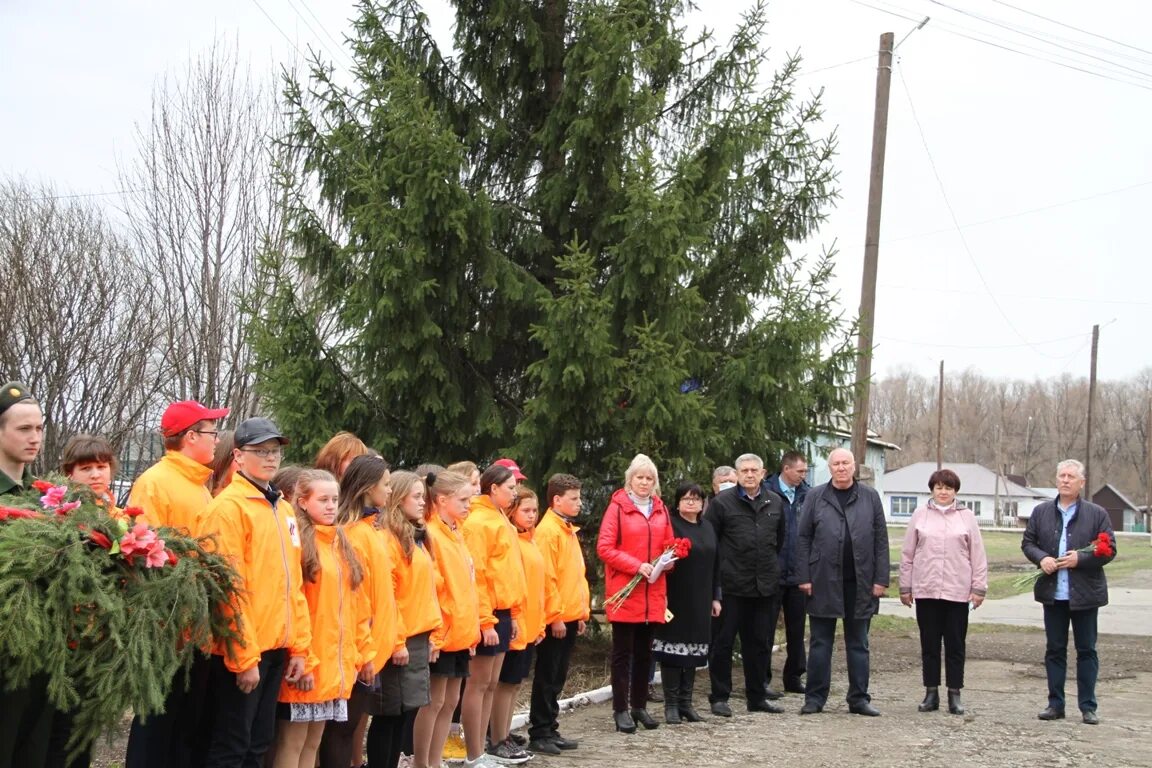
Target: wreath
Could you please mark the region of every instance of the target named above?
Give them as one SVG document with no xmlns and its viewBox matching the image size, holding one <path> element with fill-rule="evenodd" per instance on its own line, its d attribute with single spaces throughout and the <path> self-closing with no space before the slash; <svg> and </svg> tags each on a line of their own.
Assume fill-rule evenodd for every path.
<svg viewBox="0 0 1152 768">
<path fill-rule="evenodd" d="M 193 538 L 167 527 L 154 528 L 139 520 L 140 510 L 131 508 L 112 518 L 87 488 L 37 480 L 28 492 L 0 497 L 0 685 L 12 689 L 29 685 L 34 675 L 46 680 L 49 699 L 58 709 L 74 713 L 74 730 L 69 746 L 75 755 L 131 710 L 143 717 L 160 713 L 178 671 L 189 669 L 196 648 L 208 648 L 213 638 L 238 642 L 231 605 L 240 579 L 226 559 L 214 553 L 210 538 Z"/>
</svg>

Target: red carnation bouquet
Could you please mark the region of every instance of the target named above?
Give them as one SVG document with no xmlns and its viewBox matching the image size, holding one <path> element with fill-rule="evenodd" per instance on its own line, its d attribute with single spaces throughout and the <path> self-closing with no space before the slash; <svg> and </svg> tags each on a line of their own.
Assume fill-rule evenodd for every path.
<svg viewBox="0 0 1152 768">
<path fill-rule="evenodd" d="M 691 549 L 691 541 L 686 538 L 674 538 L 672 543 L 662 554 L 650 563 L 653 567 L 649 582 L 654 582 L 665 569 L 677 560 L 687 557 Z M 644 577 L 638 571 L 625 587 L 605 600 L 605 608 L 619 609 Z"/>
<path fill-rule="evenodd" d="M 1091 555 L 1095 557 L 1109 557 L 1115 554 L 1112 538 L 1105 532 L 1101 532 L 1092 543 L 1074 551 L 1082 555 Z M 1038 567 L 1033 571 L 1028 573 L 1015 581 L 1013 586 L 1020 588 L 1034 585 L 1044 573 L 1042 569 Z"/>
</svg>

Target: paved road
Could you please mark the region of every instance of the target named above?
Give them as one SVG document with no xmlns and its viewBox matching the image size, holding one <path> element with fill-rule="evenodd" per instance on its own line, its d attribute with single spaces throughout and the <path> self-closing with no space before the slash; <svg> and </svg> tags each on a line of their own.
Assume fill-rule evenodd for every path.
<svg viewBox="0 0 1152 768">
<path fill-rule="evenodd" d="M 1109 587 L 1110 604 L 1100 610 L 1098 625 L 1100 633 L 1138 635 L 1152 635 L 1152 589 Z M 979 608 L 972 612 L 970 620 L 974 623 L 995 623 L 1042 628 L 1043 622 L 1041 606 L 1035 602 L 1030 592 L 1009 598 L 987 601 Z M 881 614 L 912 617 L 915 610 L 903 606 L 897 598 L 883 598 L 881 602 Z"/>
</svg>

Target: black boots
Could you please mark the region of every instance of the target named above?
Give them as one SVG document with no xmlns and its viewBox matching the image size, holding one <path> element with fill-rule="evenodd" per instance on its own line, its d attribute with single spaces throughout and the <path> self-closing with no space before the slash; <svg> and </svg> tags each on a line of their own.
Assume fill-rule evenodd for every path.
<svg viewBox="0 0 1152 768">
<path fill-rule="evenodd" d="M 635 721 L 626 710 L 621 712 L 614 712 L 614 718 L 616 731 L 623 733 L 630 734 L 635 733 L 637 728 Z"/>
<path fill-rule="evenodd" d="M 693 668 L 682 668 L 678 693 L 679 714 L 685 722 L 701 722 L 705 720 L 695 710 L 693 706 L 693 695 L 697 669 Z"/>
<path fill-rule="evenodd" d="M 961 702 L 960 690 L 949 688 L 947 693 L 948 705 L 948 712 L 954 715 L 963 715 L 966 711 Z"/>
<path fill-rule="evenodd" d="M 938 711 L 940 702 L 937 686 L 926 687 L 926 694 L 924 699 L 918 707 L 918 712 Z"/>
<path fill-rule="evenodd" d="M 659 724 L 648 712 L 646 709 L 631 709 L 631 718 L 635 724 L 642 725 L 645 729 L 649 730 L 657 728 Z"/>
<path fill-rule="evenodd" d="M 666 724 L 674 725 L 682 723 L 679 702 L 681 680 L 683 668 L 661 665 L 661 673 L 665 719 Z"/>
</svg>

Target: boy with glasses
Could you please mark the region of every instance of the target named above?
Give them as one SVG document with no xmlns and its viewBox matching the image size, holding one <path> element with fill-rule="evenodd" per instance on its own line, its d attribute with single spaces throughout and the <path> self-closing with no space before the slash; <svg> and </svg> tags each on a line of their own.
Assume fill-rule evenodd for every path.
<svg viewBox="0 0 1152 768">
<path fill-rule="evenodd" d="M 212 499 L 205 485 L 212 472 L 211 466 L 217 441 L 218 420 L 228 415 L 228 408 L 213 409 L 191 400 L 171 403 L 162 415 L 160 427 L 166 454 L 136 480 L 131 490 L 128 505 L 142 509 L 142 519 L 154 526 L 168 526 L 193 535 L 197 530 L 197 519 Z M 161 765 L 182 768 L 200 765 L 204 752 L 204 744 L 210 725 L 207 721 L 205 702 L 208 674 L 208 656 L 196 654 L 187 682 L 183 670 L 178 671 L 166 700 L 164 712 L 144 720 L 135 716 L 131 726 L 126 758 L 126 768 L 148 768 Z"/>
<path fill-rule="evenodd" d="M 310 650 L 312 640 L 308 607 L 302 590 L 301 539 L 294 511 L 271 482 L 280 467 L 283 446 L 289 442 L 269 419 L 251 418 L 240 423 L 235 432 L 233 457 L 238 468 L 232 481 L 210 504 L 201 517 L 200 534 L 216 536 L 216 552 L 231 559 L 243 585 L 233 609 L 238 616 L 239 642 L 216 641 L 211 660 L 209 687 L 215 709 L 215 721 L 205 764 L 210 768 L 261 765 L 274 736 L 277 700 L 282 680 L 302 691 L 312 689 L 312 672 L 317 662 Z"/>
</svg>

